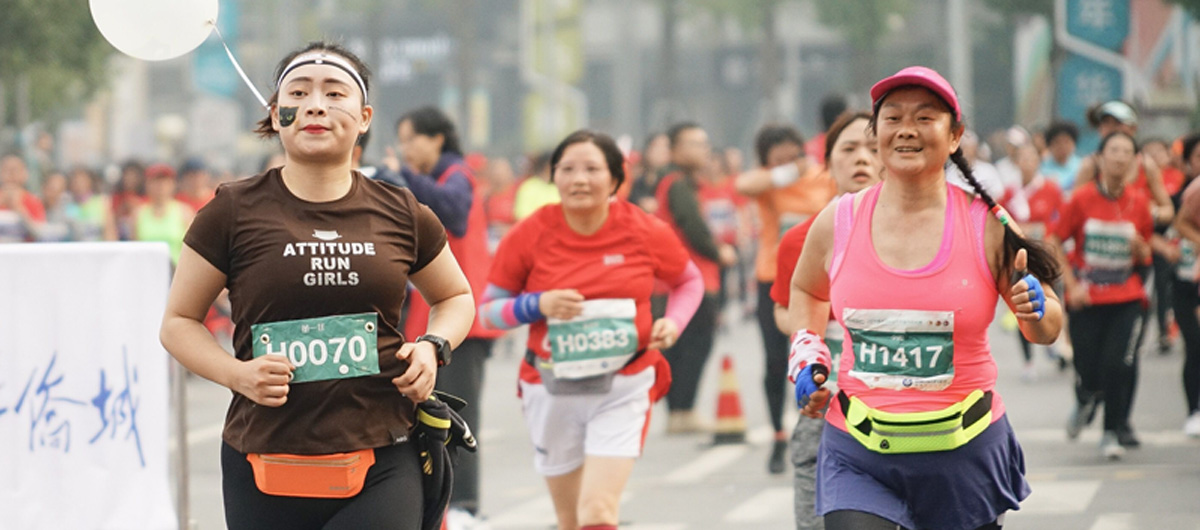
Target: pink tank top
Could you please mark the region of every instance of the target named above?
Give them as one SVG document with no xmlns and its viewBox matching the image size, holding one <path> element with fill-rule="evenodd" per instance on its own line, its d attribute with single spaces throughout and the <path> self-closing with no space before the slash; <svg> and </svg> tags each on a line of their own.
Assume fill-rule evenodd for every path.
<svg viewBox="0 0 1200 530">
<path fill-rule="evenodd" d="M 872 408 L 894 413 L 936 411 L 958 402 L 977 389 L 988 391 L 995 387 L 997 369 L 991 355 L 987 335 L 999 295 L 985 255 L 984 231 L 988 210 L 983 200 L 973 200 L 963 191 L 948 184 L 948 195 L 941 247 L 932 262 L 916 270 L 900 270 L 888 266 L 878 257 L 873 246 L 871 220 L 883 184 L 877 184 L 865 192 L 856 215 L 853 195 L 848 194 L 839 199 L 834 224 L 834 246 L 830 272 L 832 312 L 845 330 L 843 354 L 838 367 L 838 387 L 849 395 L 856 396 Z M 837 400 L 833 400 L 826 417 L 838 429 L 846 430 L 845 419 Z M 999 419 L 1005 410 L 1001 398 L 993 396 L 992 421 Z"/>
</svg>

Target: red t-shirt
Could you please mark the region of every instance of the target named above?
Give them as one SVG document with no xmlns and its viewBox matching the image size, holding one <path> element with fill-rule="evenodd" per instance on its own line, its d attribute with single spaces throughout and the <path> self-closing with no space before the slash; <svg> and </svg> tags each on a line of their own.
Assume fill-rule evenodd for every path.
<svg viewBox="0 0 1200 530">
<path fill-rule="evenodd" d="M 1026 237 L 1037 240 L 1044 240 L 1046 235 L 1052 232 L 1057 221 L 1064 201 L 1061 189 L 1055 181 L 1039 176 L 1023 188 L 1028 203 L 1029 215 L 1027 219 L 1018 220 Z"/>
<path fill-rule="evenodd" d="M 1183 172 L 1176 168 L 1170 166 L 1162 168 L 1162 178 L 1165 190 L 1168 195 L 1173 196 L 1179 192 L 1183 187 L 1185 179 Z"/>
<path fill-rule="evenodd" d="M 512 225 L 516 223 L 515 210 L 516 185 L 510 185 L 506 189 L 493 192 L 487 195 L 484 204 L 488 225 L 490 226 L 498 224 L 503 225 Z"/>
<path fill-rule="evenodd" d="M 1136 234 L 1148 243 L 1153 232 L 1153 224 L 1147 196 L 1139 190 L 1128 185 L 1119 198 L 1113 199 L 1102 193 L 1094 180 L 1075 190 L 1052 231 L 1060 240 L 1075 239 L 1075 247 L 1068 259 L 1079 280 L 1088 282 L 1090 300 L 1093 305 L 1104 305 L 1143 300 L 1145 295 L 1141 280 L 1133 272 L 1134 265 L 1149 263 L 1149 257 L 1142 263 L 1135 263 L 1130 253 L 1129 241 Z"/>
<path fill-rule="evenodd" d="M 719 183 L 710 183 L 706 182 L 701 185 L 698 192 L 698 198 L 707 223 L 715 239 L 720 242 L 732 245 L 737 244 L 738 226 L 738 211 L 748 201 L 736 192 L 733 179 L 727 179 Z"/>
<path fill-rule="evenodd" d="M 636 306 L 635 324 L 638 332 L 638 350 L 644 350 L 649 342 L 652 321 L 650 298 L 656 278 L 671 283 L 681 276 L 690 260 L 687 251 L 669 226 L 624 200 L 609 203 L 609 216 L 600 230 L 589 236 L 579 235 L 567 225 L 561 205 L 555 204 L 544 207 L 514 227 L 501 242 L 494 259 L 488 283 L 511 292 L 537 292 L 558 289 L 576 289 L 587 299 L 634 299 Z M 546 345 L 547 324 L 544 319 L 531 324 L 527 347 L 545 360 L 551 357 Z M 619 373 L 635 373 L 659 362 L 662 358 L 658 351 L 646 351 Z M 521 378 L 528 382 L 540 382 L 538 371 L 527 363 L 522 363 Z"/>
<path fill-rule="evenodd" d="M 787 230 L 781 238 L 777 255 L 777 268 L 775 278 L 771 288 L 770 295 L 772 300 L 783 307 L 788 307 L 790 300 L 790 284 L 794 271 L 798 264 L 807 235 L 817 217 L 813 216 L 803 223 Z"/>
<path fill-rule="evenodd" d="M 194 196 L 181 193 L 177 194 L 175 198 L 179 201 L 184 203 L 190 206 L 194 212 L 197 212 L 215 197 L 215 190 L 212 191 L 209 191 L 200 196 Z"/>
</svg>

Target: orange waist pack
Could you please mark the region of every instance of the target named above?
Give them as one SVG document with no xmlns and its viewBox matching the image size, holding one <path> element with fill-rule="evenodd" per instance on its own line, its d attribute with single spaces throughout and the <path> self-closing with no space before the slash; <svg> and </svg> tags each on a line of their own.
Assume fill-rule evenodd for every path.
<svg viewBox="0 0 1200 530">
<path fill-rule="evenodd" d="M 246 456 L 251 465 L 258 489 L 269 495 L 312 498 L 347 498 L 355 496 L 362 490 L 368 470 L 375 462 L 374 448 L 351 452 L 321 455 L 263 454 L 253 453 Z"/>
</svg>

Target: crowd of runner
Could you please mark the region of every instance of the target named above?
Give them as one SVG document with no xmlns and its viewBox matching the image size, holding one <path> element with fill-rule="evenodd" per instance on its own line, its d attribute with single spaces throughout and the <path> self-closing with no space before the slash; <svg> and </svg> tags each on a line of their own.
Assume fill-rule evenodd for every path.
<svg viewBox="0 0 1200 530">
<path fill-rule="evenodd" d="M 1102 456 L 1113 460 L 1140 444 L 1129 415 L 1137 390 L 1139 349 L 1148 335 L 1166 355 L 1182 337 L 1186 435 L 1200 437 L 1200 335 L 1197 249 L 1200 243 L 1200 132 L 1176 138 L 1141 138 L 1136 110 L 1120 100 L 1095 106 L 1087 124 L 1100 139 L 1095 153 L 1079 152 L 1080 124 L 1058 121 L 1035 131 L 1017 126 L 982 137 L 969 129 L 952 87 L 932 69 L 906 68 L 871 88 L 872 109 L 851 109 L 837 96 L 821 102 L 824 129 L 806 137 L 789 124 L 764 124 L 748 157 L 736 145 L 715 149 L 701 123 L 679 122 L 625 151 L 606 133 L 579 130 L 548 152 L 515 157 L 463 152 L 453 122 L 435 107 L 412 109 L 392 125 L 397 141 L 374 166 L 362 162 L 372 118 L 367 67 L 341 47 L 316 44 L 281 61 L 271 114 L 257 132 L 281 138 L 284 154 L 264 161 L 260 175 L 245 178 L 214 171 L 198 158 L 173 164 L 132 160 L 105 168 L 55 168 L 50 141 L 0 158 L 0 242 L 162 241 L 178 271 L 163 333 L 168 350 L 194 371 L 238 391 L 225 435 L 226 508 L 231 527 L 262 527 L 264 516 L 371 522 L 370 510 L 348 503 L 336 509 L 253 496 L 259 453 L 326 454 L 380 448 L 370 458 L 404 475 L 410 450 L 382 448 L 416 423 L 410 409 L 437 389 L 475 402 L 494 343 L 513 327 L 530 326 L 519 386 L 538 472 L 544 475 L 562 528 L 616 528 L 621 491 L 643 446 L 654 402 L 667 399 L 669 435 L 709 431 L 693 406 L 717 332 L 732 318 L 756 320 L 762 337 L 763 386 L 775 439 L 766 468 L 773 474 L 786 472 L 789 438 L 798 491 L 797 526 L 838 528 L 996 528 L 1028 493 L 1019 445 L 1008 425 L 986 336 L 999 300 L 1021 343 L 1026 382 L 1038 379 L 1035 344 L 1045 344 L 1054 370 L 1075 369 L 1075 403 L 1063 407 L 1068 439 L 1074 440 L 1103 409 Z M 259 326 L 276 321 L 357 325 L 364 311 L 376 312 L 362 337 L 395 357 L 367 368 L 362 382 L 259 355 Z M 355 434 L 332 426 L 320 440 L 288 429 L 330 418 L 261 412 L 291 401 L 311 406 L 331 396 L 357 403 L 379 400 L 369 414 L 410 411 Z M 450 523 L 464 525 L 479 515 L 478 461 L 465 454 L 449 497 Z M 196 346 L 197 322 L 231 338 L 240 358 L 259 375 L 220 364 L 212 342 Z M 268 298 L 325 287 L 344 315 L 311 305 L 281 311 Z M 288 262 L 293 238 L 330 241 L 330 258 Z M 270 213 L 292 210 L 326 223 L 277 234 Z M 967 486 L 982 488 L 974 504 L 947 508 L 936 499 Z M 270 297 L 250 279 L 295 268 L 298 285 L 281 279 Z M 922 426 L 955 412 L 954 436 L 928 434 Z M 364 491 L 411 492 L 421 486 L 403 478 Z M 417 288 L 393 290 L 382 284 L 389 266 Z M 452 318 L 445 308 L 469 304 L 479 312 L 473 321 Z M 394 233 L 363 231 L 363 218 L 404 227 Z M 360 283 L 377 288 L 374 298 L 339 299 Z M 785 406 L 799 406 L 805 415 L 795 427 L 783 425 Z M 480 407 L 469 407 L 463 417 L 478 431 Z M 282 245 L 283 254 L 263 253 L 250 243 Z M 942 482 L 949 467 L 972 471 Z M 964 475 L 986 477 L 965 486 Z"/>
</svg>

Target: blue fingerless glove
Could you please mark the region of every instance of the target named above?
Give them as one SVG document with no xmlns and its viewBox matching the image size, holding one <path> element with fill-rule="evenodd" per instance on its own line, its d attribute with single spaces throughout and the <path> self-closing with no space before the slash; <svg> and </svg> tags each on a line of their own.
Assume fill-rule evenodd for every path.
<svg viewBox="0 0 1200 530">
<path fill-rule="evenodd" d="M 819 385 L 814 381 L 814 377 L 818 374 L 823 374 L 827 382 L 829 372 L 828 368 L 822 364 L 811 364 L 806 366 L 797 374 L 795 388 L 795 394 L 797 405 L 801 408 L 807 405 L 811 395 L 821 388 L 823 384 Z"/>
<path fill-rule="evenodd" d="M 1030 295 L 1030 302 L 1039 320 L 1044 316 L 1046 301 L 1045 294 L 1042 285 L 1038 279 L 1031 274 L 1026 274 L 1022 279 L 1027 284 Z"/>
</svg>

